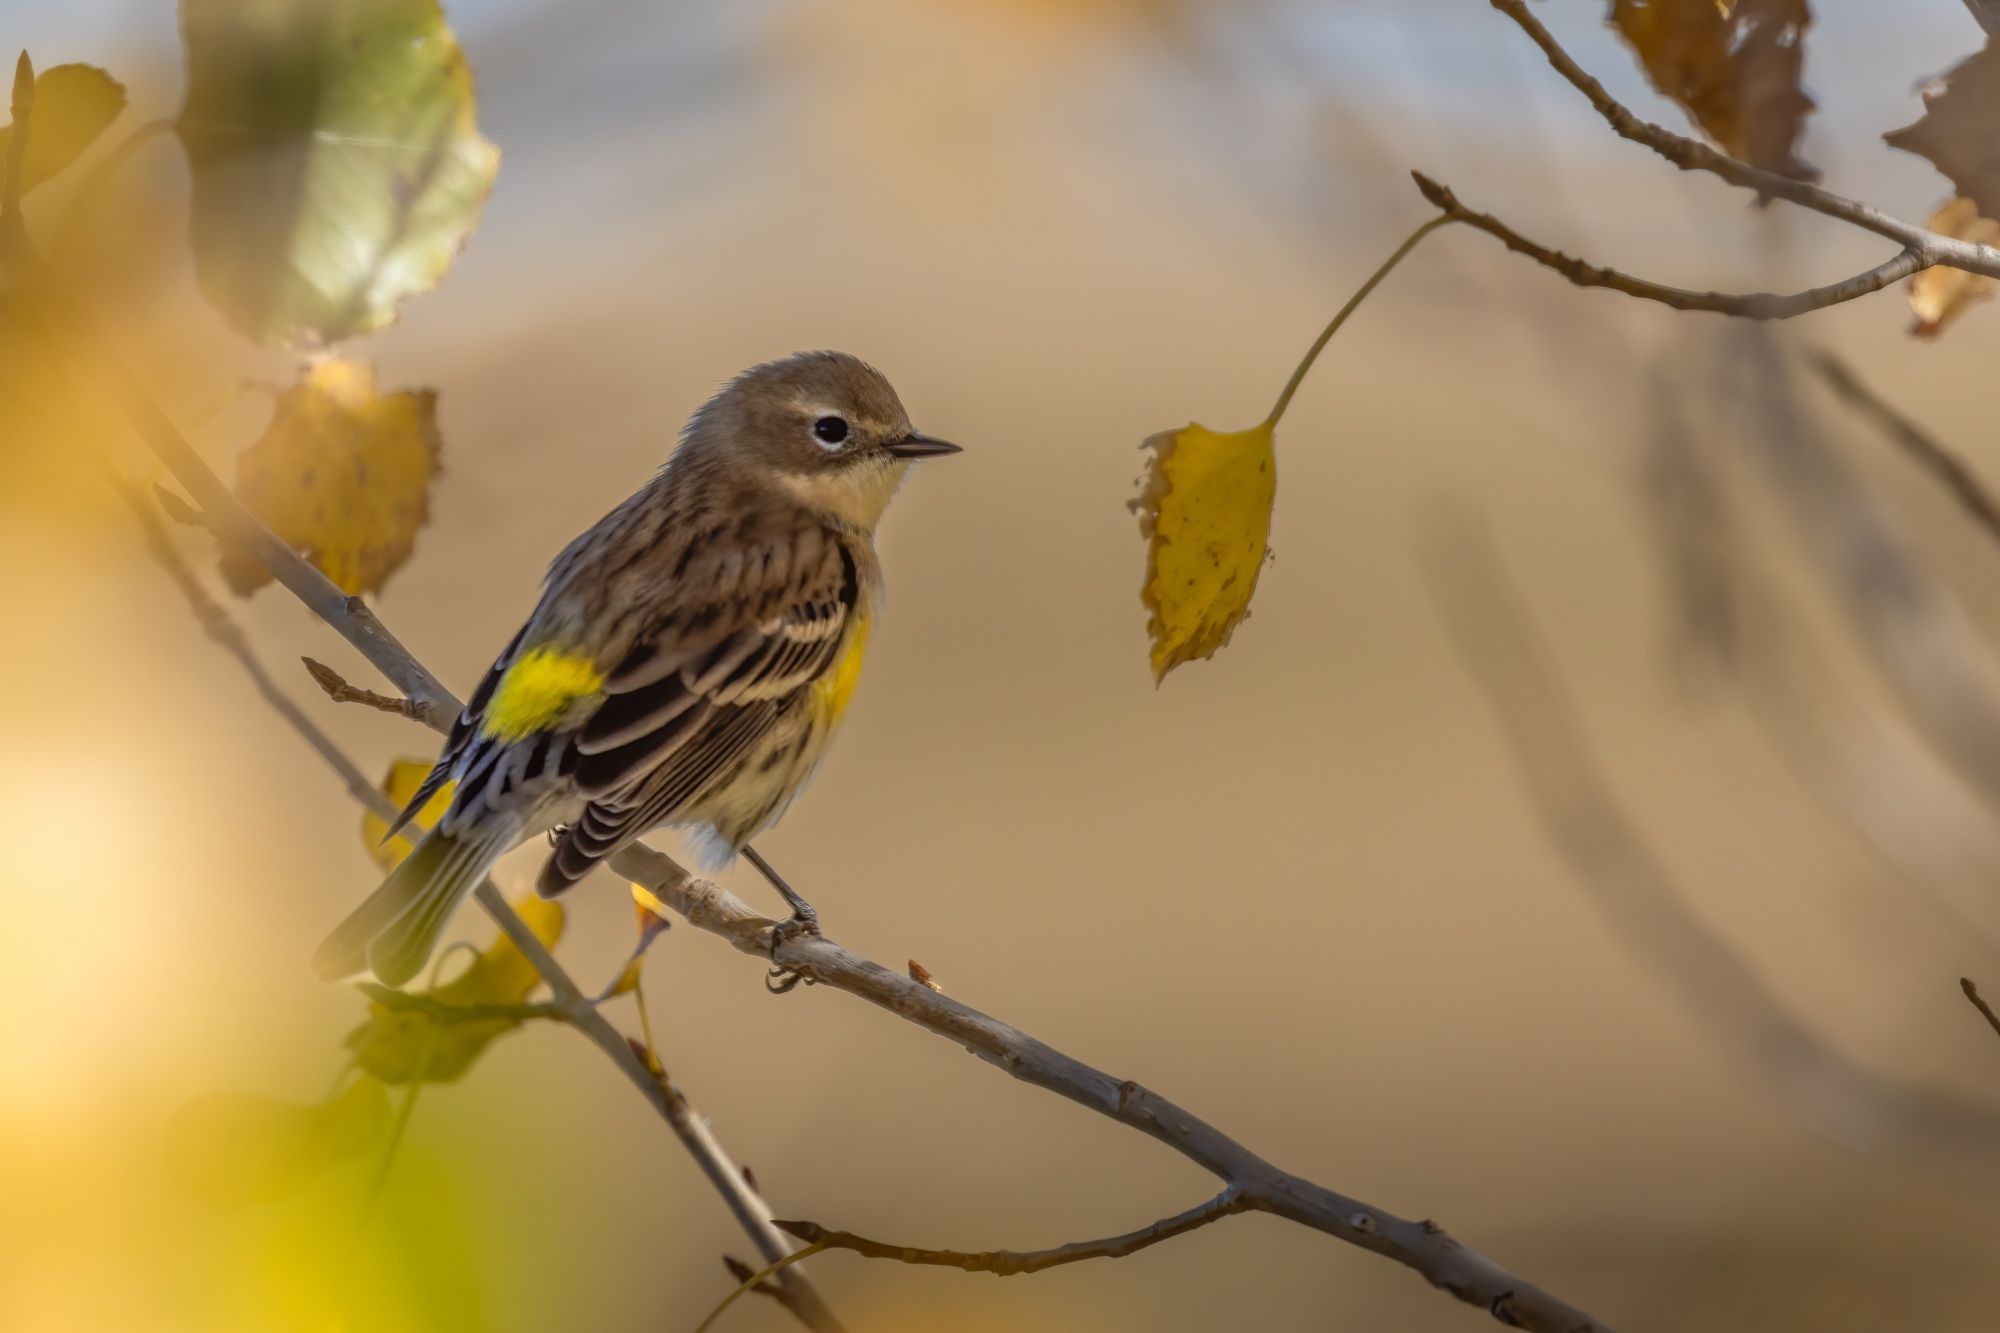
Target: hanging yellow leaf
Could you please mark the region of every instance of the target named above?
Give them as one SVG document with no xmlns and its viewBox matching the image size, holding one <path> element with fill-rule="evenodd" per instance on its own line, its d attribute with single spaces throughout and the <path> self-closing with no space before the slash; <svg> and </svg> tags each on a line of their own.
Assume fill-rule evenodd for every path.
<svg viewBox="0 0 2000 1333">
<path fill-rule="evenodd" d="M 393 320 L 402 301 L 435 285 L 471 235 L 498 169 L 499 151 L 478 132 L 471 71 L 435 0 L 181 0 L 182 29 L 188 62 L 188 94 L 177 125 L 191 168 L 190 232 L 197 279 L 205 294 L 245 336 L 267 343 L 315 349 L 379 329 Z"/>
<path fill-rule="evenodd" d="M 1450 221 L 1440 216 L 1418 226 L 1336 312 L 1294 369 L 1265 420 L 1248 429 L 1224 433 L 1196 424 L 1148 437 L 1143 447 L 1152 450 L 1140 497 L 1128 502 L 1149 545 L 1141 598 L 1149 613 L 1150 658 L 1157 684 L 1180 663 L 1211 656 L 1228 642 L 1235 628 L 1244 619 L 1266 558 L 1275 496 L 1275 430 L 1310 370 L 1329 342 L 1377 286 L 1428 235 Z"/>
<path fill-rule="evenodd" d="M 445 1019 L 371 1000 L 369 1019 L 346 1036 L 344 1043 L 362 1069 L 389 1084 L 451 1081 L 461 1077 L 492 1041 L 522 1025 L 519 1018 Z M 534 965 L 503 933 L 457 977 L 425 994 L 444 1005 L 518 1004 L 526 1001 L 542 980 Z M 563 932 L 564 914 L 560 904 L 531 895 L 512 905 L 542 944 L 552 948 Z"/>
<path fill-rule="evenodd" d="M 379 1080 L 364 1075 L 324 1104 L 307 1105 L 254 1095 L 225 1094 L 206 1098 L 181 1110 L 171 1128 L 169 1143 L 176 1171 L 187 1187 L 200 1197 L 222 1207 L 267 1202 L 291 1194 L 344 1161 L 382 1142 L 390 1128 L 391 1110 L 387 1090 Z"/>
<path fill-rule="evenodd" d="M 414 843 L 403 834 L 384 842 L 389 822 L 371 811 L 365 811 L 361 818 L 362 837 L 369 855 L 385 873 L 394 868 L 413 851 Z M 388 775 L 382 784 L 382 791 L 399 810 L 410 801 L 434 765 L 429 761 L 401 759 L 392 762 Z M 447 783 L 413 817 L 413 825 L 425 829 L 433 828 L 449 806 L 456 784 Z"/>
<path fill-rule="evenodd" d="M 436 425 L 436 394 L 421 389 L 379 396 L 371 368 L 335 358 L 305 368 L 298 384 L 279 395 L 271 422 L 260 439 L 238 457 L 237 494 L 275 534 L 304 554 L 339 587 L 350 594 L 375 591 L 411 556 L 418 530 L 427 522 L 429 485 L 438 472 L 441 444 Z M 246 595 L 270 580 L 262 565 L 230 553 L 222 558 L 221 569 L 236 592 Z"/>
<path fill-rule="evenodd" d="M 1991 38 L 1982 50 L 1953 68 L 1924 93 L 1925 115 L 1913 124 L 1883 135 L 1891 146 L 1923 156 L 1954 183 L 1958 194 L 1972 201 L 1979 214 L 2000 219 L 2000 103 L 2000 48 Z"/>
<path fill-rule="evenodd" d="M 1994 280 L 1986 276 L 1940 265 L 1915 274 L 1910 280 L 1909 301 L 1916 318 L 1911 331 L 1920 337 L 1934 337 L 1973 305 L 1993 297 Z M 1930 217 L 1928 227 L 1935 232 L 1979 244 L 2000 245 L 2000 223 L 1981 215 L 1972 200 L 1961 197 L 1951 200 Z"/>
<path fill-rule="evenodd" d="M 1131 504 L 1150 546 L 1141 597 L 1150 613 L 1151 663 L 1157 681 L 1183 662 L 1211 656 L 1228 642 L 1236 626 L 1245 618 L 1266 556 L 1275 492 L 1274 430 L 1269 421 L 1247 430 L 1222 434 L 1196 424 L 1150 437 L 1144 446 L 1152 451 L 1143 494 Z"/>
<path fill-rule="evenodd" d="M 1611 0 L 1609 21 L 1633 48 L 1654 88 L 1681 106 L 1724 151 L 1744 162 L 1802 180 L 1815 179 L 1819 173 L 1796 156 L 1796 147 L 1814 103 L 1801 87 L 1805 32 L 1812 22 L 1807 0 Z"/>
<path fill-rule="evenodd" d="M 82 63 L 49 68 L 35 76 L 29 139 L 22 159 L 21 186 L 23 195 L 60 172 L 81 155 L 121 113 L 127 101 L 124 87 L 102 70 Z M 4 159 L 14 127 L 0 127 L 0 161 Z"/>
</svg>

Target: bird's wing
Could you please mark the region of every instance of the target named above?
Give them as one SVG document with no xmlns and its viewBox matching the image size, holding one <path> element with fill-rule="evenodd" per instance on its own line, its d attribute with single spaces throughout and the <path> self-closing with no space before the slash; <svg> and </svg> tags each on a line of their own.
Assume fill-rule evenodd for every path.
<svg viewBox="0 0 2000 1333">
<path fill-rule="evenodd" d="M 734 768 L 806 694 L 835 661 L 862 595 L 855 557 L 837 535 L 814 527 L 770 547 L 724 557 L 738 572 L 729 591 L 706 607 L 683 599 L 677 612 L 662 619 L 606 678 L 604 700 L 574 736 L 573 778 L 590 805 L 571 828 L 544 875 L 544 891 L 558 891 L 620 845 L 656 824 L 670 821 Z M 691 580 L 690 587 L 729 587 L 731 579 Z"/>
<path fill-rule="evenodd" d="M 467 751 L 476 741 L 482 716 L 507 668 L 511 663 L 527 632 L 524 626 L 491 665 L 457 717 L 433 768 L 389 827 L 383 838 L 384 843 L 398 834 L 448 781 L 452 780 L 461 760 L 468 758 Z"/>
</svg>

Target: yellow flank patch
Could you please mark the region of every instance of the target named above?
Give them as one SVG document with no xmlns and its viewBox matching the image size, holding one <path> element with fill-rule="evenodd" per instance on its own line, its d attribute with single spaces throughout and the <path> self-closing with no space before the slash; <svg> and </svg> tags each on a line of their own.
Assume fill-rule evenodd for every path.
<svg viewBox="0 0 2000 1333">
<path fill-rule="evenodd" d="M 828 670 L 812 684 L 811 706 L 813 717 L 820 725 L 829 727 L 838 722 L 848 707 L 859 680 L 868 640 L 872 627 L 872 616 L 858 612 L 844 649 Z"/>
<path fill-rule="evenodd" d="M 482 718 L 481 735 L 508 743 L 551 729 L 565 720 L 577 704 L 600 693 L 605 679 L 593 660 L 582 654 L 545 645 L 527 650 L 508 667 L 495 690 Z"/>
</svg>

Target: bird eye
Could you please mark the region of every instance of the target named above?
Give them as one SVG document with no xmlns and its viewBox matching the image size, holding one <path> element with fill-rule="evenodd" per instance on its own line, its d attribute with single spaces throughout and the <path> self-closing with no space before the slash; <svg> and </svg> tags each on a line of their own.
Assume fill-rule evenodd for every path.
<svg viewBox="0 0 2000 1333">
<path fill-rule="evenodd" d="M 850 427 L 845 420 L 836 416 L 826 416 L 818 419 L 812 429 L 815 437 L 825 448 L 836 448 L 848 439 Z"/>
</svg>

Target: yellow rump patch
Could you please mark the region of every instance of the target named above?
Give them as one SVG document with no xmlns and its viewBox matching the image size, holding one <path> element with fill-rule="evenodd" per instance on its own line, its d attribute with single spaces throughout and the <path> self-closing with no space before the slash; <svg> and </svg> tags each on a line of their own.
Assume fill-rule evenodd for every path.
<svg viewBox="0 0 2000 1333">
<path fill-rule="evenodd" d="M 582 654 L 544 645 L 529 650 L 513 661 L 502 677 L 484 713 L 480 731 L 485 737 L 511 743 L 553 728 L 563 722 L 578 703 L 601 693 L 605 678 L 593 660 Z"/>
<path fill-rule="evenodd" d="M 858 612 L 847 642 L 838 659 L 812 685 L 811 705 L 813 717 L 820 725 L 829 727 L 838 722 L 848 707 L 859 680 L 868 640 L 872 629 L 872 616 Z"/>
</svg>

